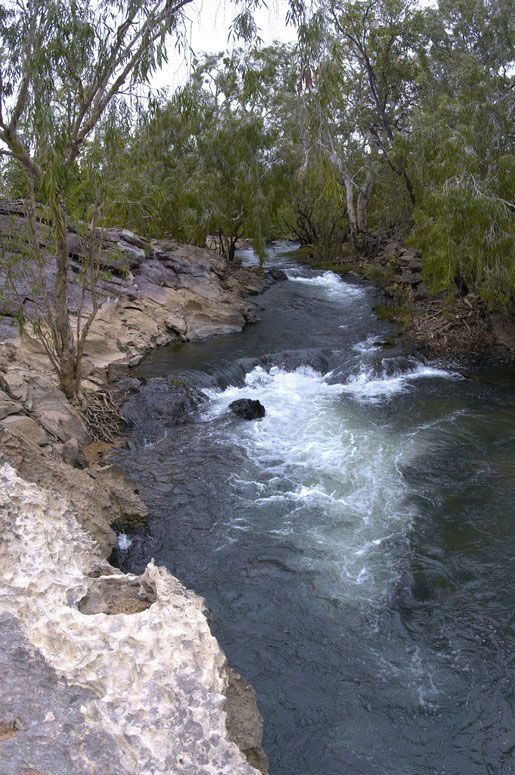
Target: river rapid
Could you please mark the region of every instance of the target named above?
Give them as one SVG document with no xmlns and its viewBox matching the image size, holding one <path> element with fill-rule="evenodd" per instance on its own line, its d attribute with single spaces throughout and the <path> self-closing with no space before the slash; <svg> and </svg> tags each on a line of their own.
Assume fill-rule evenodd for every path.
<svg viewBox="0 0 515 775">
<path fill-rule="evenodd" d="M 129 434 L 130 449 L 118 452 L 118 460 L 137 483 L 151 513 L 147 532 L 121 538 L 117 561 L 126 570 L 140 572 L 151 556 L 205 598 L 214 615 L 213 629 L 231 664 L 253 684 L 265 722 L 264 746 L 270 758 L 270 775 L 499 775 L 515 771 L 511 667 L 513 591 L 514 415 L 514 379 L 502 370 L 483 370 L 454 363 L 429 363 L 380 346 L 393 329 L 373 316 L 374 289 L 298 265 L 281 252 L 281 246 L 271 250 L 272 265 L 285 269 L 289 277 L 257 298 L 262 321 L 237 334 L 155 350 L 134 373 L 144 384 L 130 397 L 134 425 Z M 168 428 L 161 418 L 168 385 L 183 383 L 203 390 L 206 398 L 187 424 Z M 263 420 L 245 423 L 226 410 L 231 401 L 245 397 L 260 399 L 267 411 Z M 162 407 L 159 414 L 148 410 L 153 392 Z"/>
</svg>

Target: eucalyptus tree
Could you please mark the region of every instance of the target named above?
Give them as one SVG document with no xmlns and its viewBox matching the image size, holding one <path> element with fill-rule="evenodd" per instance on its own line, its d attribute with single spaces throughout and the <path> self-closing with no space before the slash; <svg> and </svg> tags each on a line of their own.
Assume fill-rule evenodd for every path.
<svg viewBox="0 0 515 775">
<path fill-rule="evenodd" d="M 290 191 L 298 162 L 293 145 L 292 122 L 296 121 L 292 101 L 294 96 L 295 72 L 288 60 L 289 48 L 284 46 L 274 46 L 263 49 L 257 48 L 251 51 L 236 50 L 230 58 L 226 57 L 209 67 L 199 69 L 199 75 L 210 90 L 213 109 L 211 113 L 212 125 L 204 124 L 203 130 L 197 139 L 199 154 L 211 185 L 206 201 L 211 204 L 206 211 L 212 230 L 226 238 L 229 257 L 233 256 L 235 241 L 240 233 L 253 238 L 255 251 L 262 259 L 266 240 L 284 231 L 283 216 L 284 202 Z"/>
<path fill-rule="evenodd" d="M 167 236 L 204 246 L 209 233 L 217 236 L 221 251 L 233 259 L 238 238 L 243 235 L 252 238 L 256 253 L 263 258 L 266 241 L 282 229 L 281 214 L 285 191 L 290 187 L 294 167 L 288 145 L 281 141 L 282 125 L 272 105 L 276 103 L 277 66 L 280 59 L 275 48 L 236 49 L 231 55 L 219 54 L 199 57 L 189 80 L 169 98 L 157 102 L 150 113 L 143 115 L 127 138 L 126 148 L 119 158 L 113 188 L 109 218 L 120 222 L 128 219 L 148 237 Z"/>
<path fill-rule="evenodd" d="M 398 158 L 395 147 L 396 139 L 409 132 L 411 112 L 417 100 L 418 50 L 421 31 L 421 14 L 415 0 L 356 0 L 350 3 L 339 0 L 327 0 L 327 12 L 335 38 L 333 50 L 342 67 L 342 81 L 353 85 L 347 92 L 347 98 L 352 104 L 357 123 L 362 133 L 367 134 L 391 169 L 403 179 L 412 203 L 416 200 L 412 183 L 402 159 Z"/>
<path fill-rule="evenodd" d="M 424 253 L 425 271 L 435 290 L 451 289 L 455 284 L 464 291 L 474 291 L 490 305 L 508 304 L 515 296 L 515 243 L 513 234 L 515 155 L 513 140 L 513 119 L 514 115 L 513 78 L 515 11 L 512 4 L 503 0 L 461 0 L 458 4 L 442 0 L 438 8 L 426 11 L 427 44 L 423 61 L 423 97 L 413 116 L 412 132 L 406 154 L 417 195 L 413 241 Z"/>
<path fill-rule="evenodd" d="M 369 206 L 375 180 L 385 176 L 385 167 L 397 176 L 413 201 L 413 187 L 398 147 L 398 139 L 409 133 L 411 109 L 415 97 L 417 66 L 414 46 L 419 36 L 418 17 L 407 0 L 377 0 L 343 3 L 336 0 L 321 0 L 315 13 L 299 27 L 298 62 L 291 62 L 297 73 L 295 105 L 288 104 L 296 125 L 292 133 L 299 147 L 299 167 L 297 177 L 300 184 L 299 234 L 326 247 L 332 242 L 340 242 L 348 236 L 356 249 L 361 249 L 363 236 L 367 235 Z"/>
</svg>

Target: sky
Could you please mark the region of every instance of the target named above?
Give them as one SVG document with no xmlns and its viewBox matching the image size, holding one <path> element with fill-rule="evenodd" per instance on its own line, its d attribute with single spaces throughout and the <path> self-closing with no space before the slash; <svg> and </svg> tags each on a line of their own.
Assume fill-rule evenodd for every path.
<svg viewBox="0 0 515 775">
<path fill-rule="evenodd" d="M 238 45 L 233 41 L 228 41 L 229 27 L 238 9 L 231 0 L 195 0 L 186 10 L 189 21 L 187 32 L 191 48 L 197 53 L 203 52 L 216 53 Z M 288 0 L 268 0 L 269 9 L 261 8 L 255 15 L 257 25 L 260 30 L 259 34 L 266 46 L 276 40 L 288 42 L 296 40 L 295 27 L 285 25 L 285 18 L 288 7 Z M 171 50 L 169 54 L 169 63 L 154 77 L 152 85 L 158 88 L 167 87 L 172 91 L 187 79 L 189 71 L 189 57 Z"/>
</svg>

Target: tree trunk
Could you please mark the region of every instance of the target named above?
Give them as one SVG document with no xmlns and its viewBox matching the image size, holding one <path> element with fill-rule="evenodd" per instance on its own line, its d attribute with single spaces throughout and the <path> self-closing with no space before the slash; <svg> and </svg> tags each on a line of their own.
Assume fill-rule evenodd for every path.
<svg viewBox="0 0 515 775">
<path fill-rule="evenodd" d="M 54 284 L 54 291 L 56 334 L 55 348 L 59 367 L 58 376 L 60 387 L 68 398 L 75 398 L 77 394 L 77 378 L 76 347 L 70 323 L 68 300 L 68 288 L 69 262 L 66 212 L 62 200 L 58 199 L 52 207 L 52 218 L 55 235 L 56 251 L 56 270 Z"/>
<path fill-rule="evenodd" d="M 316 245 L 319 241 L 317 231 L 311 219 L 311 212 L 306 212 L 299 209 L 297 215 L 297 225 L 298 225 L 300 241 L 302 245 Z"/>
<path fill-rule="evenodd" d="M 219 253 L 221 256 L 225 256 L 225 247 L 223 233 L 221 230 L 218 232 L 219 246 Z"/>
<path fill-rule="evenodd" d="M 234 261 L 237 241 L 238 237 L 234 238 L 230 238 L 229 242 L 228 251 L 228 258 L 230 262 Z"/>
<path fill-rule="evenodd" d="M 368 210 L 367 210 L 372 188 L 372 174 L 369 172 L 363 186 L 358 190 L 357 209 L 357 228 L 360 233 L 367 233 L 368 229 Z"/>
<path fill-rule="evenodd" d="M 351 243 L 355 246 L 357 242 L 357 234 L 358 228 L 356 212 L 354 201 L 354 188 L 352 180 L 348 177 L 345 177 L 346 202 L 349 221 Z"/>
<path fill-rule="evenodd" d="M 411 203 L 414 207 L 416 200 L 414 192 L 412 183 L 410 178 L 404 169 L 402 173 L 404 179 Z"/>
</svg>

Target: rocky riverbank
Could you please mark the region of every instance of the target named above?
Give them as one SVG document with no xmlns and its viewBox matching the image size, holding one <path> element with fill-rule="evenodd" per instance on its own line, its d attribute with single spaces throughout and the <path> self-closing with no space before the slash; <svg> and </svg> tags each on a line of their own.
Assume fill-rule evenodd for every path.
<svg viewBox="0 0 515 775">
<path fill-rule="evenodd" d="M 187 773 L 194 774 L 267 772 L 266 757 L 261 748 L 262 726 L 253 691 L 243 679 L 230 671 L 223 653 L 210 631 L 203 600 L 180 583 L 165 569 L 149 564 L 141 576 L 125 574 L 107 562 L 117 540 L 111 524 L 140 522 L 146 519 L 147 508 L 119 466 L 99 464 L 99 449 L 80 410 L 63 397 L 40 344 L 26 335 L 21 340 L 6 311 L 0 330 L 0 510 L 2 520 L 0 618 L 0 643 L 4 663 L 0 685 L 0 770 L 7 775 L 28 771 L 56 775 Z M 152 347 L 235 331 L 258 319 L 247 296 L 262 291 L 274 278 L 231 265 L 212 252 L 168 241 L 146 242 L 126 229 L 103 230 L 102 261 L 115 270 L 113 255 L 122 256 L 126 270 L 100 282 L 104 302 L 91 330 L 86 350 L 83 390 L 101 394 L 114 365 L 133 367 Z M 24 216 L 20 203 L 0 203 L 0 230 L 22 232 Z M 78 232 L 69 232 L 71 263 L 80 266 L 83 247 Z M 70 285 L 72 309 L 79 310 L 77 287 Z M 49 253 L 46 270 L 50 285 L 54 269 Z M 47 246 L 46 228 L 41 223 L 40 242 Z M 36 304 L 27 286 L 25 305 Z"/>
</svg>

